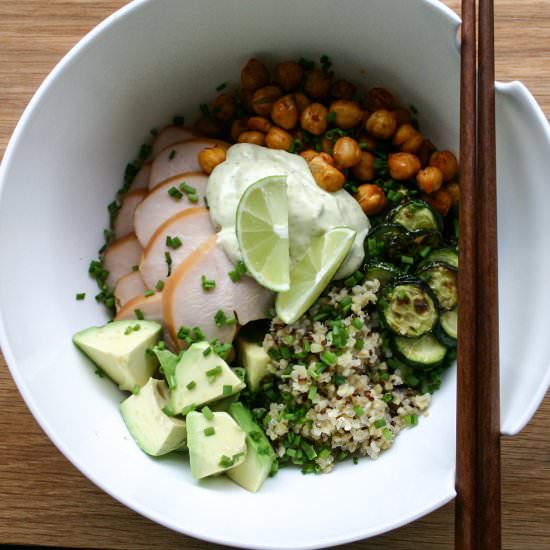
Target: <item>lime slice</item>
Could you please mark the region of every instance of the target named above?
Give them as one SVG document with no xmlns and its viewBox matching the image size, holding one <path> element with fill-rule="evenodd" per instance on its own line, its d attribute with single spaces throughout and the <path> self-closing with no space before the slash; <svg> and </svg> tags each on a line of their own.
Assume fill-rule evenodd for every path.
<svg viewBox="0 0 550 550">
<path fill-rule="evenodd" d="M 291 268 L 290 275 L 290 289 L 277 295 L 275 305 L 277 315 L 287 324 L 294 323 L 307 311 L 327 286 L 348 253 L 354 240 L 356 232 L 348 227 L 335 227 L 323 235 L 313 239 L 306 255 Z"/>
<path fill-rule="evenodd" d="M 262 179 L 249 186 L 243 194 L 238 205 L 236 217 L 236 232 L 243 260 L 250 274 L 263 286 L 277 292 L 289 290 L 289 253 L 287 188 L 285 176 L 271 176 Z"/>
</svg>

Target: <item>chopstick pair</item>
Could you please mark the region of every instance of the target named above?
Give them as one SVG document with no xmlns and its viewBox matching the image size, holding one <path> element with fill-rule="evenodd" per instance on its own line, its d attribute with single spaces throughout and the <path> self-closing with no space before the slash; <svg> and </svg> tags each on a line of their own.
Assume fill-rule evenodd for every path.
<svg viewBox="0 0 550 550">
<path fill-rule="evenodd" d="M 479 0 L 479 15 L 476 53 L 476 0 L 462 0 L 461 56 L 460 143 L 460 159 L 461 171 L 459 213 L 459 228 L 460 240 L 458 360 L 457 401 L 457 451 L 455 527 L 455 548 L 462 550 L 492 549 L 501 547 L 500 454 L 497 251 L 495 104 L 494 85 L 495 78 L 494 59 L 494 13 L 493 0 Z"/>
</svg>

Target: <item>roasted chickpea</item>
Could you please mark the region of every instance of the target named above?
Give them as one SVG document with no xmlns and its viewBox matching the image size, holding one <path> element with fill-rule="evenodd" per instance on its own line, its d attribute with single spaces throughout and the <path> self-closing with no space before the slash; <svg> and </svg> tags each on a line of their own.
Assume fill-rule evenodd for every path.
<svg viewBox="0 0 550 550">
<path fill-rule="evenodd" d="M 311 104 L 311 100 L 304 94 L 300 92 L 294 94 L 294 97 L 299 113 L 301 113 Z"/>
<path fill-rule="evenodd" d="M 356 86 L 350 82 L 346 80 L 340 79 L 332 84 L 330 91 L 331 96 L 336 99 L 351 100 L 354 96 L 357 90 Z"/>
<path fill-rule="evenodd" d="M 249 118 L 247 122 L 247 126 L 249 130 L 259 131 L 265 133 L 267 133 L 273 125 L 270 120 L 264 117 L 258 116 L 254 116 Z"/>
<path fill-rule="evenodd" d="M 424 139 L 419 149 L 416 154 L 419 158 L 422 167 L 428 166 L 429 160 L 431 155 L 436 148 L 430 140 Z"/>
<path fill-rule="evenodd" d="M 271 117 L 275 124 L 287 130 L 294 128 L 297 124 L 299 115 L 297 106 L 293 95 L 286 95 L 274 102 L 271 112 Z"/>
<path fill-rule="evenodd" d="M 361 154 L 362 152 L 357 141 L 349 137 L 341 137 L 335 142 L 332 155 L 334 159 L 336 167 L 341 170 L 353 167 L 359 163 L 361 159 Z"/>
<path fill-rule="evenodd" d="M 231 95 L 226 93 L 222 93 L 212 102 L 211 107 L 211 112 L 214 117 L 218 119 L 226 122 L 233 118 L 235 114 L 236 109 L 235 100 Z"/>
<path fill-rule="evenodd" d="M 316 69 L 307 73 L 305 78 L 304 91 L 308 96 L 314 99 L 321 99 L 327 97 L 329 93 L 331 84 L 331 76 L 327 71 Z"/>
<path fill-rule="evenodd" d="M 375 215 L 384 209 L 387 203 L 385 194 L 382 188 L 373 184 L 362 184 L 358 189 L 355 195 L 355 198 L 363 210 L 367 215 Z"/>
<path fill-rule="evenodd" d="M 327 163 L 321 155 L 317 155 L 309 162 L 309 166 L 317 185 L 326 191 L 330 192 L 334 192 L 340 189 L 344 185 L 345 179 L 344 174 L 334 167 Z"/>
<path fill-rule="evenodd" d="M 429 195 L 421 195 L 421 198 L 427 202 L 435 209 L 443 215 L 446 215 L 451 207 L 453 199 L 450 193 L 446 189 L 442 188 Z"/>
<path fill-rule="evenodd" d="M 362 151 L 360 159 L 358 163 L 352 168 L 351 172 L 355 178 L 361 181 L 368 181 L 374 179 L 376 173 L 375 166 L 375 162 L 376 158 L 373 154 L 367 151 Z"/>
<path fill-rule="evenodd" d="M 312 149 L 308 149 L 301 152 L 300 155 L 301 156 L 309 163 L 314 157 L 318 156 L 319 153 Z"/>
<path fill-rule="evenodd" d="M 253 110 L 259 115 L 269 117 L 274 102 L 282 96 L 282 92 L 280 88 L 270 85 L 271 86 L 266 86 L 254 92 L 252 100 Z"/>
<path fill-rule="evenodd" d="M 459 184 L 458 182 L 450 182 L 443 187 L 443 189 L 449 193 L 452 199 L 452 205 L 458 204 L 459 202 L 460 191 Z"/>
<path fill-rule="evenodd" d="M 241 89 L 239 93 L 240 102 L 246 111 L 251 114 L 255 113 L 253 105 L 253 92 L 249 90 Z"/>
<path fill-rule="evenodd" d="M 364 98 L 363 105 L 367 110 L 373 111 L 387 109 L 391 109 L 394 105 L 394 98 L 392 94 L 387 90 L 383 88 L 376 87 L 371 89 Z"/>
<path fill-rule="evenodd" d="M 211 148 L 203 149 L 198 156 L 198 160 L 200 165 L 202 169 L 206 174 L 210 174 L 217 165 L 225 161 L 226 157 L 226 151 L 219 147 L 213 147 Z"/>
<path fill-rule="evenodd" d="M 202 117 L 198 119 L 195 125 L 195 128 L 198 133 L 204 136 L 214 138 L 218 138 L 222 137 L 225 131 L 225 128 L 222 122 L 212 117 Z"/>
<path fill-rule="evenodd" d="M 392 178 L 399 181 L 413 178 L 421 168 L 419 159 L 416 155 L 409 153 L 395 153 L 388 156 L 388 167 Z"/>
<path fill-rule="evenodd" d="M 246 119 L 235 119 L 231 125 L 230 134 L 233 141 L 237 141 L 240 134 L 248 130 L 248 125 Z"/>
<path fill-rule="evenodd" d="M 247 63 L 241 72 L 241 79 L 242 87 L 246 90 L 255 91 L 269 84 L 270 76 L 268 69 L 262 62 L 256 59 L 252 58 Z"/>
<path fill-rule="evenodd" d="M 334 125 L 339 128 L 346 130 L 355 127 L 361 123 L 363 116 L 363 112 L 358 103 L 350 100 L 337 100 L 332 102 L 329 109 L 330 113 L 334 113 Z"/>
<path fill-rule="evenodd" d="M 456 175 L 458 170 L 458 166 L 456 158 L 451 151 L 440 151 L 432 154 L 430 158 L 430 166 L 435 166 L 439 168 L 443 174 L 444 181 L 447 182 L 452 180 Z"/>
<path fill-rule="evenodd" d="M 369 134 L 376 138 L 383 139 L 387 139 L 391 138 L 395 131 L 397 125 L 395 115 L 393 112 L 386 110 L 377 110 L 371 114 L 366 123 L 365 127 Z"/>
<path fill-rule="evenodd" d="M 288 92 L 298 88 L 303 77 L 304 71 L 301 65 L 294 61 L 288 61 L 277 64 L 275 71 L 275 81 L 284 91 Z"/>
<path fill-rule="evenodd" d="M 239 143 L 248 143 L 263 146 L 265 143 L 265 134 L 259 131 L 247 131 L 240 134 L 238 140 Z"/>
<path fill-rule="evenodd" d="M 320 135 L 324 133 L 327 127 L 327 117 L 328 111 L 325 106 L 319 103 L 311 103 L 302 113 L 300 119 L 300 124 L 303 129 L 315 135 Z"/>
<path fill-rule="evenodd" d="M 293 138 L 291 134 L 281 128 L 273 126 L 267 133 L 265 137 L 265 143 L 268 148 L 277 149 L 288 151 L 293 143 Z"/>
<path fill-rule="evenodd" d="M 418 187 L 425 193 L 429 194 L 434 192 L 441 188 L 443 181 L 443 175 L 439 168 L 433 166 L 429 166 L 417 172 L 416 178 Z"/>
<path fill-rule="evenodd" d="M 407 108 L 399 107 L 393 110 L 393 111 L 396 117 L 396 119 L 398 126 L 400 126 L 406 124 L 410 124 L 412 121 L 412 117 L 410 112 Z"/>
<path fill-rule="evenodd" d="M 406 152 L 416 153 L 422 144 L 423 140 L 422 135 L 410 124 L 405 124 L 398 127 L 393 137 L 392 144 L 400 146 L 401 151 Z"/>
<path fill-rule="evenodd" d="M 317 155 L 319 156 L 328 164 L 332 166 L 334 166 L 335 165 L 334 158 L 329 154 L 325 152 L 321 152 Z"/>
</svg>

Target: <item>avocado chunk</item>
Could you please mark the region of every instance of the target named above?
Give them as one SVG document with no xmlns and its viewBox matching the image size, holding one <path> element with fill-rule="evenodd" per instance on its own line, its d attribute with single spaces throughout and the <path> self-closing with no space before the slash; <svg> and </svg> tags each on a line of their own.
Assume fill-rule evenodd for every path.
<svg viewBox="0 0 550 550">
<path fill-rule="evenodd" d="M 168 396 L 168 387 L 164 381 L 150 378 L 137 394 L 132 395 L 120 403 L 120 410 L 127 427 L 134 440 L 143 451 L 153 456 L 163 455 L 184 446 L 186 439 L 186 426 L 185 421 L 167 416 L 162 410 Z"/>
<path fill-rule="evenodd" d="M 249 389 L 254 392 L 258 391 L 262 379 L 267 373 L 267 367 L 270 360 L 269 356 L 262 346 L 254 342 L 238 339 L 238 349 L 240 356 L 240 360 L 246 371 L 247 380 Z"/>
<path fill-rule="evenodd" d="M 191 345 L 183 354 L 175 368 L 175 385 L 172 389 L 169 404 L 169 408 L 176 413 L 185 414 L 188 409 L 192 409 L 204 404 L 229 396 L 242 390 L 245 386 L 241 379 L 236 375 L 223 359 L 218 356 L 207 342 L 199 342 Z"/>
<path fill-rule="evenodd" d="M 187 416 L 187 439 L 192 477 L 198 479 L 217 474 L 239 465 L 245 460 L 247 450 L 245 433 L 227 412 L 212 412 L 208 408 L 206 412 L 191 411 Z"/>
<path fill-rule="evenodd" d="M 227 476 L 244 488 L 252 492 L 256 492 L 263 483 L 269 474 L 276 457 L 271 445 L 263 431 L 253 418 L 249 410 L 241 403 L 235 403 L 229 406 L 229 412 L 246 434 L 247 453 L 244 462 L 227 471 Z"/>
<path fill-rule="evenodd" d="M 137 320 L 121 320 L 112 322 L 100 327 L 93 327 L 80 331 L 73 336 L 73 342 L 81 351 L 107 374 L 121 389 L 130 391 L 136 386 L 144 386 L 155 370 L 157 365 L 154 357 L 145 352 L 159 341 L 162 329 L 161 325 L 153 321 Z"/>
</svg>

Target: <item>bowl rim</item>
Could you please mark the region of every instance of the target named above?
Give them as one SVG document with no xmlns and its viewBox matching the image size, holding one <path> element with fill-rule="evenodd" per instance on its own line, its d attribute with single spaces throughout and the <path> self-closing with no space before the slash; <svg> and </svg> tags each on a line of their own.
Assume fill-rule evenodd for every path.
<svg viewBox="0 0 550 550">
<path fill-rule="evenodd" d="M 50 440 L 70 463 L 85 477 L 99 488 L 117 501 L 146 518 L 174 531 L 208 542 L 255 550 L 261 548 L 268 550 L 288 549 L 305 550 L 335 546 L 373 537 L 398 528 L 417 520 L 451 501 L 457 493 L 453 490 L 432 504 L 421 509 L 414 514 L 399 518 L 397 521 L 387 522 L 376 529 L 367 531 L 359 529 L 344 536 L 340 535 L 320 539 L 296 546 L 292 544 L 262 544 L 245 542 L 235 539 L 212 536 L 166 520 L 161 515 L 149 510 L 121 495 L 111 492 L 110 488 L 79 463 L 68 446 L 58 437 L 54 429 L 42 414 L 38 405 L 19 372 L 7 335 L 4 314 L 0 303 L 0 346 L 10 373 L 21 396 L 37 423 Z M 24 130 L 29 123 L 33 112 L 50 86 L 63 72 L 71 64 L 78 61 L 79 54 L 122 18 L 148 4 L 152 4 L 155 0 L 134 0 L 117 10 L 103 20 L 76 42 L 48 74 L 36 90 L 20 117 L 6 147 L 0 166 L 0 204 L 7 184 L 7 175 L 21 141 Z M 439 12 L 451 25 L 458 29 L 461 23 L 460 17 L 450 8 L 438 0 L 418 0 L 420 4 Z"/>
</svg>

